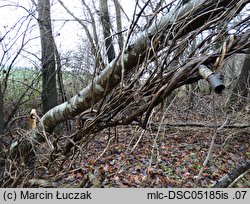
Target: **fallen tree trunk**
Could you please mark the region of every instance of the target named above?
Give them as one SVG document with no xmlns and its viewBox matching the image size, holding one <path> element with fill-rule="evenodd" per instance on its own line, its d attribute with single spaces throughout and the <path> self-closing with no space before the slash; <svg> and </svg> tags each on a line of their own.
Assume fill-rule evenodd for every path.
<svg viewBox="0 0 250 204">
<path fill-rule="evenodd" d="M 153 56 L 155 52 L 159 51 L 169 44 L 165 40 L 165 36 L 163 32 L 176 25 L 176 32 L 172 38 L 176 37 L 180 38 L 192 31 L 204 25 L 207 21 L 213 17 L 219 17 L 228 7 L 232 8 L 233 7 L 237 8 L 238 13 L 249 1 L 227 0 L 218 1 L 214 0 L 192 0 L 181 7 L 172 8 L 159 22 L 154 23 L 134 41 L 134 43 L 128 46 L 124 53 L 115 58 L 93 81 L 93 82 L 68 101 L 55 107 L 49 111 L 42 117 L 35 133 L 31 135 L 31 140 L 38 142 L 45 142 L 45 137 L 39 133 L 43 131 L 45 132 L 52 133 L 54 128 L 60 123 L 66 120 L 71 119 L 88 109 L 94 104 L 98 102 L 111 92 L 121 81 L 123 69 L 126 75 L 137 66 L 143 63 L 146 57 Z M 193 68 L 186 73 L 182 73 L 177 69 L 175 78 L 184 81 L 199 67 Z M 236 45 L 229 55 L 230 55 L 245 47 L 240 44 L 242 39 L 238 39 L 239 46 Z M 21 149 L 26 149 L 25 146 L 27 146 L 29 150 L 32 145 L 28 145 L 30 140 L 21 141 Z M 148 53 L 147 50 L 152 44 L 155 45 L 154 51 Z M 182 20 L 186 22 L 185 26 L 181 27 L 176 22 Z M 170 83 L 170 92 L 177 87 Z M 12 149 L 16 147 L 19 142 L 12 144 Z M 248 40 L 249 35 L 245 35 L 243 40 Z M 206 57 L 207 63 L 211 63 Z M 193 66 L 197 66 L 198 62 Z M 165 93 L 164 97 L 168 95 Z"/>
<path fill-rule="evenodd" d="M 188 122 L 184 123 L 163 123 L 162 125 L 169 127 L 196 127 L 205 128 L 203 127 L 210 128 L 215 128 L 214 124 L 208 124 L 196 122 Z M 226 125 L 222 124 L 218 124 L 217 127 L 218 128 L 222 127 L 226 129 L 241 129 L 250 128 L 250 124 L 246 124 L 242 123 L 244 124 L 230 124 Z M 159 123 L 151 123 L 149 124 L 157 127 L 161 124 Z"/>
<path fill-rule="evenodd" d="M 67 102 L 57 106 L 49 111 L 42 117 L 41 122 L 43 123 L 46 132 L 52 132 L 56 125 L 68 119 L 73 118 L 82 112 L 86 110 L 99 101 L 117 85 L 120 83 L 122 70 L 124 65 L 125 72 L 127 73 L 133 69 L 134 67 L 143 62 L 145 58 L 145 54 L 151 38 L 156 35 L 160 31 L 169 27 L 179 18 L 190 15 L 190 12 L 194 12 L 192 15 L 207 11 L 207 6 L 211 11 L 215 8 L 220 7 L 224 7 L 238 1 L 222 1 L 218 3 L 217 1 L 193 0 L 181 8 L 172 10 L 164 17 L 158 23 L 154 24 L 138 37 L 136 41 L 131 46 L 130 44 L 124 54 L 119 56 L 111 62 L 99 76 L 95 78 L 92 84 L 90 84 Z M 222 11 L 220 10 L 215 10 L 214 12 L 207 12 L 207 15 L 202 15 L 181 31 L 180 35 L 183 35 L 204 24 L 204 23 L 210 15 L 216 15 Z M 159 45 L 162 42 L 158 40 Z"/>
<path fill-rule="evenodd" d="M 215 188 L 224 188 L 229 187 L 231 183 L 232 183 L 239 177 L 246 172 L 250 170 L 250 161 L 247 161 L 246 163 L 242 165 L 237 168 L 236 168 L 231 172 L 227 174 L 214 184 L 210 187 Z"/>
</svg>

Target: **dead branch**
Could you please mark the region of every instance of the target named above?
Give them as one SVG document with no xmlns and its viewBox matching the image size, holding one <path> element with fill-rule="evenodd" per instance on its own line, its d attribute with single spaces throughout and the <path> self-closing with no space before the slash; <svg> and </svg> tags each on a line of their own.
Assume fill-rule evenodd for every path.
<svg viewBox="0 0 250 204">
<path fill-rule="evenodd" d="M 172 51 L 174 44 L 178 45 L 183 43 L 185 44 L 190 40 L 190 38 L 181 38 L 198 28 L 200 29 L 196 35 L 210 26 L 220 20 L 228 14 L 229 16 L 233 12 L 238 13 L 248 1 L 244 1 L 239 4 L 238 1 L 225 1 L 225 0 L 218 2 L 213 0 L 209 1 L 199 0 L 192 0 L 184 6 L 180 8 L 174 8 L 158 22 L 150 27 L 143 33 L 138 38 L 135 43 L 128 46 L 123 55 L 119 56 L 110 63 L 106 68 L 94 81 L 94 90 L 91 84 L 67 102 L 60 105 L 47 112 L 42 118 L 45 127 L 47 132 L 51 132 L 58 123 L 74 117 L 89 108 L 91 104 L 95 104 L 112 91 L 114 87 L 119 84 L 121 77 L 122 64 L 125 68 L 125 75 L 132 71 L 135 67 L 145 62 L 145 60 L 151 60 L 156 57 L 155 54 L 163 49 L 167 49 L 166 60 Z M 188 82 L 188 78 L 197 70 L 198 66 L 202 61 L 205 64 L 215 63 L 214 62 L 220 54 L 216 52 L 208 57 L 202 57 L 198 60 L 195 60 L 183 67 L 176 67 L 176 69 L 171 81 L 169 81 L 169 77 L 164 77 L 155 85 L 159 84 L 158 88 L 153 93 L 156 97 L 147 104 L 146 111 L 149 107 L 149 110 L 159 102 L 160 98 L 165 98 L 173 90 L 183 84 Z M 242 36 L 240 36 L 230 51 L 229 49 L 225 57 L 227 57 L 233 54 L 237 51 L 243 50 L 249 44 L 247 43 L 248 38 L 242 41 Z M 223 9 L 227 7 L 230 8 L 228 13 Z M 153 80 L 159 79 L 160 75 Z M 222 17 L 218 17 L 223 13 Z M 207 23 L 208 17 L 210 21 Z M 183 28 L 183 24 L 187 25 Z M 166 42 L 170 42 L 170 44 L 166 44 Z M 168 90 L 163 90 L 164 87 Z"/>
<path fill-rule="evenodd" d="M 208 124 L 196 122 L 188 122 L 184 123 L 164 123 L 163 125 L 167 126 L 168 127 L 189 127 L 206 128 L 215 128 L 215 125 L 213 124 Z M 224 125 L 223 128 L 228 129 L 241 129 L 250 128 L 250 124 L 231 124 L 229 125 Z M 149 123 L 152 125 L 156 127 L 160 124 L 157 123 Z M 218 124 L 217 127 L 218 128 L 222 126 L 222 124 Z"/>
<path fill-rule="evenodd" d="M 130 124 L 135 121 L 141 126 L 145 128 L 153 108 L 167 98 L 174 90 L 182 85 L 192 83 L 200 79 L 200 77 L 197 71 L 202 64 L 212 69 L 219 57 L 225 59 L 236 53 L 245 52 L 249 47 L 250 30 L 242 32 L 238 32 L 233 41 L 229 38 L 225 44 L 227 49 L 214 49 L 214 45 L 218 44 L 218 40 L 223 34 L 219 32 L 213 32 L 199 43 L 190 56 L 184 54 L 190 52 L 190 43 L 197 38 L 201 34 L 217 27 L 225 21 L 232 20 L 244 7 L 249 2 L 246 0 L 223 0 L 219 1 L 213 0 L 192 0 L 180 7 L 173 7 L 167 14 L 163 12 L 163 19 L 154 23 L 137 37 L 134 41 L 126 47 L 125 51 L 113 60 L 89 85 L 68 101 L 50 110 L 41 118 L 41 122 L 31 140 L 27 140 L 29 135 L 20 141 L 13 144 L 11 149 L 15 149 L 19 144 L 23 150 L 27 148 L 24 152 L 29 152 L 30 145 L 30 141 L 36 141 L 38 144 L 45 141 L 43 134 L 39 134 L 44 128 L 46 132 L 52 132 L 56 125 L 66 120 L 71 119 L 90 108 L 94 104 L 99 105 L 98 110 L 95 118 L 89 122 L 86 126 L 71 136 L 71 145 L 67 145 L 66 152 L 69 152 L 74 143 L 78 142 L 92 134 L 108 127 Z M 121 80 L 123 68 L 124 70 L 124 79 L 123 86 L 118 86 Z"/>
<path fill-rule="evenodd" d="M 236 168 L 231 172 L 227 174 L 222 178 L 210 187 L 215 188 L 225 188 L 227 187 L 232 183 L 241 175 L 248 171 L 249 171 L 250 167 L 250 161 L 246 161 L 246 163 Z"/>
</svg>

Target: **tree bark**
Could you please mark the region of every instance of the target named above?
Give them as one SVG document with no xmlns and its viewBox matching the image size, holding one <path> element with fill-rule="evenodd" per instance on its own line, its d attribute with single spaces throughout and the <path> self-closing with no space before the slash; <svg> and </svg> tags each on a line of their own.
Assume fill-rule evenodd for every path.
<svg viewBox="0 0 250 204">
<path fill-rule="evenodd" d="M 55 57 L 54 40 L 52 31 L 50 11 L 50 0 L 38 0 L 37 8 L 38 12 L 38 21 L 40 32 L 41 46 L 42 58 L 41 56 L 42 76 L 42 95 L 43 113 L 45 113 L 57 105 L 57 100 L 56 77 L 56 70 L 55 66 L 56 64 Z"/>
<path fill-rule="evenodd" d="M 123 49 L 124 41 L 122 32 L 122 28 L 121 13 L 120 5 L 118 1 L 119 0 L 114 0 L 114 4 L 116 13 L 116 21 L 118 40 L 118 44 L 121 52 Z"/>
<path fill-rule="evenodd" d="M 250 92 L 250 54 L 247 54 L 245 57 L 241 72 L 237 81 L 232 91 L 232 93 L 227 104 L 228 108 L 230 109 L 234 109 L 238 111 L 245 107 L 248 103 L 250 100 L 248 97 L 250 96 L 249 94 Z"/>
<path fill-rule="evenodd" d="M 231 172 L 227 174 L 222 178 L 214 184 L 213 183 L 212 188 L 227 188 L 233 181 L 234 183 L 234 180 L 238 177 L 243 174 L 250 169 L 250 161 L 246 161 L 246 163 L 242 165 L 237 168 L 236 168 Z"/>
<path fill-rule="evenodd" d="M 37 127 L 39 133 L 39 128 L 44 127 L 46 132 L 52 132 L 56 125 L 68 119 L 73 118 L 91 107 L 92 104 L 95 104 L 108 94 L 120 83 L 122 70 L 124 67 L 126 75 L 128 73 L 135 67 L 143 63 L 146 57 L 150 57 L 154 54 L 153 52 L 149 53 L 145 52 L 150 44 L 153 37 L 156 39 L 156 46 L 159 42 L 160 46 L 156 47 L 154 51 L 158 51 L 163 48 L 165 44 L 164 37 L 160 31 L 166 30 L 172 26 L 178 19 L 185 15 L 192 15 L 192 22 L 184 27 L 182 27 L 178 33 L 178 38 L 203 25 L 208 19 L 218 15 L 225 10 L 213 9 L 219 7 L 226 7 L 238 1 L 232 1 L 224 0 L 219 2 L 215 0 L 208 1 L 204 0 L 192 0 L 180 8 L 174 8 L 167 13 L 161 20 L 153 24 L 134 41 L 134 43 L 128 46 L 123 55 L 117 57 L 102 71 L 100 75 L 95 78 L 92 83 L 66 102 L 55 107 L 47 112 L 41 119 L 41 125 Z M 176 76 L 173 77 L 173 83 L 177 80 L 186 80 L 189 76 L 191 70 L 181 69 L 186 72 L 177 71 Z M 44 138 L 39 134 L 35 134 L 31 137 L 39 142 L 43 142 Z M 170 85 L 169 91 L 173 90 L 176 86 L 171 83 Z M 13 144 L 12 147 L 13 148 L 18 144 Z M 208 7 L 211 12 L 208 12 Z M 204 10 L 207 13 L 203 14 Z M 240 40 L 244 40 L 242 37 Z"/>
<path fill-rule="evenodd" d="M 115 53 L 112 36 L 111 34 L 111 30 L 112 26 L 110 20 L 108 8 L 107 0 L 100 0 L 100 17 L 103 29 L 103 34 L 105 43 L 106 51 L 108 58 L 108 62 L 110 63 L 115 57 Z"/>
</svg>

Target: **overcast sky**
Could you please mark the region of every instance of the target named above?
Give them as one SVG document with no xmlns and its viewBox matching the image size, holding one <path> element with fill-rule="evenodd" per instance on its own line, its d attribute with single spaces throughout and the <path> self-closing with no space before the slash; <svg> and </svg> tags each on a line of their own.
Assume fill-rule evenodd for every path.
<svg viewBox="0 0 250 204">
<path fill-rule="evenodd" d="M 32 39 L 26 46 L 26 50 L 29 52 L 38 53 L 40 49 L 40 45 L 39 32 L 36 20 L 33 19 L 30 23 L 26 16 L 31 10 L 35 10 L 31 0 L 0 0 L 0 37 L 2 38 L 3 35 L 14 26 L 19 19 L 20 21 L 19 25 L 12 29 L 10 33 L 4 41 L 5 45 L 1 41 L 0 59 L 3 55 L 3 52 L 9 48 L 11 45 L 5 42 L 11 42 L 15 37 L 16 41 L 15 45 L 12 45 L 12 52 L 16 52 L 18 49 L 22 41 L 22 37 L 21 33 L 29 26 L 29 31 L 26 35 L 26 39 Z M 70 21 L 65 22 L 64 19 L 68 20 L 73 19 L 62 7 L 56 0 L 52 0 L 51 14 L 53 22 L 53 29 L 55 38 L 59 51 L 64 53 L 75 48 L 79 43 L 79 39 L 85 35 L 78 22 Z M 65 5 L 77 16 L 81 18 L 83 14 L 81 0 L 64 0 Z M 132 17 L 133 12 L 134 8 L 135 0 L 122 0 L 121 3 L 123 8 L 128 15 Z M 25 64 L 29 63 L 29 60 L 25 60 L 25 54 L 23 53 L 24 56 L 19 58 L 16 62 L 16 66 L 20 65 L 22 66 Z M 13 56 L 9 56 L 8 64 Z M 124 24 L 128 24 L 127 20 Z"/>
</svg>

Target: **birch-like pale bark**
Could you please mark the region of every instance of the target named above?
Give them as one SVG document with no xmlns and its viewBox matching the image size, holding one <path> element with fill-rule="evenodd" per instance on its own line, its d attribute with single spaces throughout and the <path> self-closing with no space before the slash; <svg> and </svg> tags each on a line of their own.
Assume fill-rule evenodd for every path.
<svg viewBox="0 0 250 204">
<path fill-rule="evenodd" d="M 146 51 L 153 36 L 156 38 L 158 43 L 163 43 L 164 36 L 160 35 L 160 31 L 166 30 L 177 20 L 181 17 L 191 15 L 195 18 L 191 24 L 184 26 L 178 34 L 180 36 L 188 33 L 191 31 L 196 29 L 201 26 L 213 15 L 218 15 L 223 10 L 213 8 L 222 7 L 226 7 L 233 3 L 237 4 L 238 0 L 223 0 L 219 2 L 216 0 L 192 0 L 180 8 L 174 8 L 159 21 L 154 23 L 134 41 L 134 43 L 129 45 L 126 49 L 123 55 L 116 57 L 101 73 L 101 74 L 94 79 L 93 84 L 90 84 L 73 97 L 68 101 L 57 106 L 47 112 L 41 119 L 41 123 L 38 127 L 38 131 L 43 126 L 46 132 L 52 132 L 56 125 L 66 120 L 73 118 L 82 112 L 90 108 L 92 104 L 96 104 L 98 102 L 115 87 L 120 83 L 123 66 L 125 70 L 125 74 L 132 70 L 136 66 L 144 61 L 146 57 Z M 31 138 L 39 142 L 43 142 L 44 138 L 39 134 L 33 134 Z M 204 10 L 207 14 L 200 15 Z"/>
</svg>

